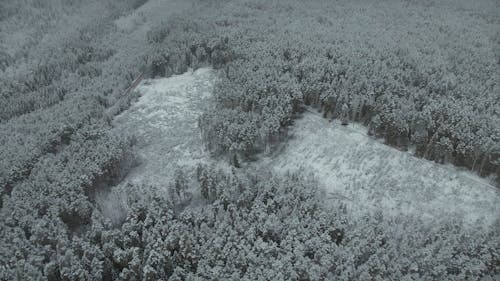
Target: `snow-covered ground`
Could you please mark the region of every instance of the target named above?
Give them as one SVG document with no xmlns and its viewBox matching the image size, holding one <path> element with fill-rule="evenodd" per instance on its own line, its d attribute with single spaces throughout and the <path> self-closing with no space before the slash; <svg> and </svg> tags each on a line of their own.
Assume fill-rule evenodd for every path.
<svg viewBox="0 0 500 281">
<path fill-rule="evenodd" d="M 263 158 L 262 161 L 271 165 L 278 171 L 296 170 L 311 171 L 327 191 L 331 199 L 343 202 L 354 215 L 360 215 L 368 211 L 380 210 L 387 215 L 412 214 L 433 220 L 447 217 L 462 218 L 465 224 L 475 224 L 482 219 L 487 225 L 500 216 L 500 198 L 498 190 L 483 179 L 473 174 L 450 165 L 442 165 L 412 156 L 410 152 L 402 152 L 368 136 L 366 128 L 357 124 L 351 124 L 345 127 L 336 122 L 331 122 L 311 112 L 306 112 L 302 118 L 297 120 L 291 130 L 291 137 L 277 153 Z"/>
<path fill-rule="evenodd" d="M 135 90 L 140 92 L 141 96 L 130 108 L 115 118 L 114 127 L 126 134 L 137 136 L 137 149 L 140 165 L 131 171 L 124 182 L 140 183 L 146 185 L 163 185 L 170 182 L 177 166 L 193 166 L 200 161 L 206 161 L 210 155 L 204 151 L 198 127 L 198 118 L 204 107 L 208 106 L 208 102 L 215 79 L 214 71 L 208 68 L 204 68 L 167 78 L 144 80 Z"/>
</svg>

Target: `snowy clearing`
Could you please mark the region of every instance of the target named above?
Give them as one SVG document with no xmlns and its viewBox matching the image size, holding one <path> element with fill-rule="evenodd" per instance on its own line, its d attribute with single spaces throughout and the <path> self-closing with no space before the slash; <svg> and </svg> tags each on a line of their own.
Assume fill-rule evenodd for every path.
<svg viewBox="0 0 500 281">
<path fill-rule="evenodd" d="M 412 156 L 410 152 L 403 152 L 368 137 L 366 128 L 358 124 L 351 124 L 345 127 L 338 122 L 330 122 L 314 113 L 306 112 L 292 127 L 289 140 L 285 142 L 279 152 L 263 158 L 262 161 L 272 165 L 277 171 L 299 170 L 312 172 L 327 191 L 331 199 L 344 203 L 353 215 L 361 215 L 368 211 L 381 211 L 387 215 L 413 214 L 435 221 L 444 218 L 460 218 L 468 225 L 477 224 L 481 219 L 487 225 L 493 222 L 500 215 L 500 197 L 498 191 L 485 180 L 467 171 L 461 171 L 452 165 L 442 165 Z"/>
<path fill-rule="evenodd" d="M 214 72 L 208 68 L 204 68 L 167 78 L 144 80 L 136 89 L 142 96 L 127 110 L 115 118 L 114 123 L 115 128 L 129 135 L 136 136 L 137 140 L 136 148 L 138 153 L 140 165 L 131 172 L 124 181 L 149 185 L 163 185 L 171 180 L 174 171 L 177 166 L 193 166 L 200 161 L 205 161 L 210 156 L 203 149 L 202 142 L 198 127 L 198 118 L 207 102 L 210 96 L 215 78 Z"/>
</svg>

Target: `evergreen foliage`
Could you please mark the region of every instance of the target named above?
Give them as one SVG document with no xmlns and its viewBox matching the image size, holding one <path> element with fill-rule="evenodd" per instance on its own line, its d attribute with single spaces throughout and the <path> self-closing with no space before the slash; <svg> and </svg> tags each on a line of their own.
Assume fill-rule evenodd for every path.
<svg viewBox="0 0 500 281">
<path fill-rule="evenodd" d="M 197 168 L 197 184 L 191 191 L 202 195 L 202 202 L 199 206 L 185 208 L 180 199 L 173 199 L 162 192 L 145 186 L 127 186 L 126 219 L 119 225 L 113 226 L 103 214 L 70 186 L 61 186 L 67 195 L 57 198 L 51 197 L 29 198 L 46 212 L 33 217 L 27 206 L 18 203 L 13 213 L 0 213 L 7 224 L 2 230 L 2 279 L 9 279 L 17 275 L 22 279 L 59 280 L 213 280 L 355 280 L 410 279 L 436 280 L 477 279 L 498 274 L 498 229 L 463 229 L 458 221 L 432 226 L 412 217 L 393 219 L 376 214 L 354 221 L 348 221 L 341 208 L 328 209 L 313 179 L 295 174 L 280 177 L 261 171 L 225 171 L 202 165 Z M 28 199 L 28 194 L 57 190 L 30 186 L 17 202 Z M 171 185 L 178 186 L 178 177 Z"/>
<path fill-rule="evenodd" d="M 392 218 L 373 213 L 363 218 L 347 217 L 342 206 L 326 207 L 323 195 L 313 178 L 298 174 L 277 176 L 263 170 L 250 170 L 241 161 L 263 151 L 269 151 L 286 136 L 287 128 L 307 106 L 320 110 L 327 119 L 341 117 L 343 103 L 348 107 L 347 118 L 368 125 L 372 134 L 383 136 L 388 144 L 403 147 L 415 146 L 418 156 L 465 166 L 484 175 L 495 172 L 500 180 L 499 76 L 500 22 L 495 4 L 485 0 L 478 8 L 450 1 L 385 1 L 367 4 L 356 1 L 282 1 L 278 0 L 204 1 L 185 14 L 177 15 L 155 25 L 138 45 L 124 47 L 113 20 L 146 2 L 142 0 L 64 1 L 0 0 L 0 280 L 417 280 L 492 280 L 500 275 L 500 220 L 489 229 L 463 227 L 462 222 L 447 218 L 429 223 L 413 216 Z M 215 106 L 198 120 L 207 147 L 214 155 L 227 154 L 237 169 L 227 170 L 201 165 L 194 171 L 180 169 L 163 191 L 146 186 L 125 186 L 123 190 L 113 189 L 134 162 L 133 141 L 112 131 L 110 120 L 129 105 L 135 94 L 121 95 L 133 79 L 145 69 L 149 76 L 168 76 L 208 64 L 220 70 L 220 77 L 214 96 Z M 107 195 L 118 214 L 111 216 L 98 200 L 102 193 Z"/>
</svg>

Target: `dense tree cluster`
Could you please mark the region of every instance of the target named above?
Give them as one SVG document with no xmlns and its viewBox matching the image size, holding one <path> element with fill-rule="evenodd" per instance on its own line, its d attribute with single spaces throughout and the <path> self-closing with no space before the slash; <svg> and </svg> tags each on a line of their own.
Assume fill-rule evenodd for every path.
<svg viewBox="0 0 500 281">
<path fill-rule="evenodd" d="M 107 188 L 122 176 L 133 162 L 130 146 L 131 140 L 110 132 L 110 119 L 117 111 L 115 105 L 123 106 L 132 97 L 120 95 L 135 75 L 139 72 L 141 53 L 134 57 L 123 56 L 110 41 L 114 35 L 113 19 L 138 5 L 140 1 L 29 1 L 1 1 L 0 6 L 0 128 L 0 182 L 1 232 L 0 237 L 1 251 L 0 264 L 1 280 L 54 280 L 50 272 L 43 274 L 35 269 L 51 268 L 50 257 L 58 241 L 63 242 L 62 235 L 83 231 L 88 224 L 94 205 L 93 201 L 98 190 Z"/>
<path fill-rule="evenodd" d="M 45 1 L 41 3 L 37 1 L 7 1 L 5 5 L 11 5 L 16 7 L 17 13 L 3 20 L 0 35 L 2 39 L 2 50 L 0 56 L 0 121 L 5 121 L 17 116 L 54 105 L 64 99 L 66 95 L 79 90 L 85 84 L 103 74 L 102 64 L 115 54 L 115 50 L 102 43 L 108 33 L 113 31 L 112 19 L 113 15 L 133 5 L 136 1 L 125 1 L 121 5 L 108 1 Z M 29 38 L 28 42 L 18 39 L 16 35 L 22 38 Z M 29 22 L 33 22 L 32 26 L 25 26 Z"/>
<path fill-rule="evenodd" d="M 500 100 L 498 56 L 500 16 L 494 11 L 495 4 L 485 1 L 476 7 L 471 7 L 464 3 L 441 3 L 430 1 L 425 5 L 411 1 L 400 2 L 388 1 L 367 4 L 355 1 L 314 1 L 306 4 L 299 1 L 253 1 L 213 1 L 204 8 L 199 17 L 183 19 L 182 24 L 167 24 L 155 31 L 150 40 L 154 45 L 162 45 L 153 65 L 162 65 L 173 60 L 175 65 L 194 66 L 206 61 L 222 70 L 222 78 L 215 92 L 217 107 L 204 115 L 200 121 L 207 145 L 214 153 L 233 152 L 249 155 L 268 149 L 286 135 L 286 127 L 306 105 L 321 111 L 328 118 L 338 118 L 345 103 L 349 109 L 348 118 L 368 125 L 371 133 L 384 138 L 388 144 L 404 148 L 415 147 L 416 155 L 440 162 L 450 162 L 484 174 L 500 173 L 498 162 L 500 155 Z M 183 70 L 176 66 L 176 70 L 162 69 L 161 74 Z"/>
<path fill-rule="evenodd" d="M 0 278 L 4 280 L 58 280 L 65 274 L 54 276 L 53 268 L 60 258 L 60 262 L 72 262 L 56 255 L 67 251 L 78 251 L 77 244 L 72 248 L 72 239 L 85 232 L 87 227 L 91 226 L 92 216 L 94 209 L 93 199 L 97 188 L 111 185 L 126 169 L 126 164 L 129 160 L 130 142 L 104 132 L 102 126 L 97 123 L 83 128 L 71 137 L 71 142 L 56 154 L 47 155 L 32 167 L 29 177 L 16 185 L 9 196 L 4 196 L 5 203 L 0 212 L 2 218 L 0 263 L 2 268 Z M 86 270 L 99 270 L 90 267 Z"/>
<path fill-rule="evenodd" d="M 460 222 L 450 222 L 434 227 L 411 217 L 394 220 L 377 214 L 350 223 L 343 214 L 342 208 L 328 209 L 313 179 L 295 174 L 280 177 L 261 171 L 238 172 L 200 165 L 196 171 L 195 182 L 185 180 L 191 175 L 179 173 L 170 185 L 171 193 L 180 196 L 168 196 L 162 191 L 147 186 L 127 186 L 125 190 L 113 190 L 114 193 L 126 193 L 121 208 L 125 218 L 113 225 L 101 208 L 95 208 L 81 194 L 80 186 L 89 186 L 84 182 L 91 179 L 74 176 L 74 182 L 58 182 L 63 169 L 40 167 L 39 180 L 57 188 L 27 186 L 17 189 L 13 196 L 31 197 L 31 206 L 17 204 L 12 213 L 0 213 L 7 226 L 2 229 L 2 278 L 9 281 L 13 278 L 40 280 L 299 280 L 373 280 L 402 279 L 442 280 L 473 279 L 498 275 L 498 230 L 463 229 Z M 79 156 L 87 153 L 76 148 L 68 148 L 68 153 Z M 37 204 L 38 214 L 32 214 L 33 204 Z M 188 182 L 194 185 L 188 188 L 178 188 Z M 99 145 L 99 140 L 89 140 Z M 56 198 L 52 192 L 60 192 Z M 72 178 L 65 174 L 64 179 Z"/>
<path fill-rule="evenodd" d="M 123 12 L 136 6 L 139 2 L 134 0 L 117 2 L 111 1 L 67 1 L 6 1 L 1 3 L 10 14 L 0 19 L 2 27 L 0 34 L 2 49 L 0 56 L 2 67 L 0 71 L 0 195 L 10 194 L 15 184 L 30 175 L 33 166 L 47 154 L 56 153 L 71 142 L 71 137 L 83 127 L 101 122 L 103 131 L 109 129 L 109 122 L 111 117 L 127 106 L 132 96 L 119 96 L 138 72 L 143 58 L 140 53 L 131 58 L 120 54 L 114 45 L 109 42 L 116 28 L 111 21 Z M 30 41 L 19 40 L 15 34 L 21 34 Z M 77 13 L 88 13 L 84 17 Z"/>
</svg>

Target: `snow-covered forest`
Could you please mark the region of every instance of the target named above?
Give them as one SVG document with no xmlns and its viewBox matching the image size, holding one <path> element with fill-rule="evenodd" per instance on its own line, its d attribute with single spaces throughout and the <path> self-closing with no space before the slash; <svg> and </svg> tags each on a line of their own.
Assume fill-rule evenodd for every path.
<svg viewBox="0 0 500 281">
<path fill-rule="evenodd" d="M 0 280 L 493 280 L 500 279 L 500 3 L 495 0 L 378 0 L 43 0 L 1 0 L 0 13 Z"/>
</svg>

